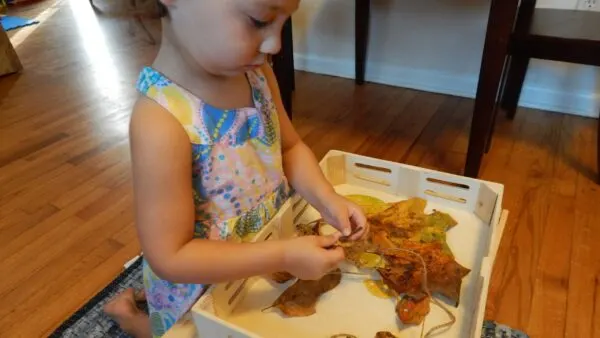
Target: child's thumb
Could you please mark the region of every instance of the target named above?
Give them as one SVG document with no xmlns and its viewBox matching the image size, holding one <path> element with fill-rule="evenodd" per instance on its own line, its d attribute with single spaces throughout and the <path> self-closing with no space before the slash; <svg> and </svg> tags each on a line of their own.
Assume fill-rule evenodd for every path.
<svg viewBox="0 0 600 338">
<path fill-rule="evenodd" d="M 352 232 L 352 228 L 349 217 L 343 217 L 338 221 L 340 222 L 339 224 L 340 228 L 338 230 L 345 236 L 349 236 Z"/>
</svg>

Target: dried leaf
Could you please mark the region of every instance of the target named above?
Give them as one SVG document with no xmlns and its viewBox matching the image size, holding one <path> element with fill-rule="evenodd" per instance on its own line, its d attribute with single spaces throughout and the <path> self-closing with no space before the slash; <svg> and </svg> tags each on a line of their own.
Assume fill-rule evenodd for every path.
<svg viewBox="0 0 600 338">
<path fill-rule="evenodd" d="M 381 200 L 371 196 L 354 194 L 355 195 L 349 195 L 345 196 L 346 198 L 354 203 L 363 209 L 363 211 L 367 216 L 376 214 L 383 211 L 387 209 L 390 205 Z"/>
<path fill-rule="evenodd" d="M 287 272 L 276 272 L 271 275 L 271 278 L 276 282 L 280 284 L 286 283 L 287 282 L 295 278 L 294 276 Z"/>
<path fill-rule="evenodd" d="M 432 243 L 417 243 L 408 241 L 404 243 L 403 249 L 410 250 L 422 256 L 427 268 L 427 277 L 428 287 L 432 293 L 438 293 L 446 297 L 452 301 L 454 306 L 458 306 L 459 302 L 462 279 L 471 271 L 455 261 L 453 257 L 443 252 L 441 243 L 436 242 Z M 423 269 L 420 262 L 416 258 L 407 256 L 404 252 L 389 250 L 384 256 L 388 267 L 378 270 L 382 277 L 394 290 L 400 294 L 407 294 L 415 298 L 419 299 L 423 297 L 424 293 L 422 289 Z"/>
<path fill-rule="evenodd" d="M 362 281 L 368 291 L 374 296 L 379 298 L 386 299 L 397 298 L 398 296 L 396 292 L 392 289 L 382 280 L 374 280 L 369 279 Z"/>
<path fill-rule="evenodd" d="M 296 234 L 299 236 L 304 236 L 319 235 L 319 228 L 321 225 L 322 220 L 318 220 L 313 222 L 305 224 L 300 224 L 296 225 Z"/>
<path fill-rule="evenodd" d="M 403 324 L 408 325 L 420 325 L 423 321 L 430 311 L 430 298 L 426 296 L 420 299 L 416 299 L 408 296 L 405 296 L 397 303 L 396 308 L 396 313 Z"/>
<path fill-rule="evenodd" d="M 321 295 L 335 288 L 341 282 L 341 272 L 338 268 L 334 273 L 327 274 L 319 280 L 313 281 L 299 280 L 283 292 L 274 303 L 273 307 L 277 308 L 286 315 L 292 317 L 302 317 L 309 316 L 316 313 L 316 304 Z"/>
<path fill-rule="evenodd" d="M 391 204 L 389 208 L 368 218 L 370 224 L 373 231 L 383 230 L 391 239 L 407 239 L 412 237 L 424 227 L 426 201 L 418 198 L 411 199 Z"/>
<path fill-rule="evenodd" d="M 398 338 L 395 335 L 387 331 L 381 331 L 376 333 L 375 338 Z"/>
<path fill-rule="evenodd" d="M 452 228 L 458 224 L 449 214 L 435 210 L 432 214 L 426 216 L 425 221 L 425 227 L 432 227 L 440 229 L 442 231 L 446 231 Z"/>
<path fill-rule="evenodd" d="M 382 259 L 380 258 L 375 261 L 371 258 L 367 257 L 365 254 L 376 249 L 376 246 L 366 240 L 359 240 L 359 241 L 340 243 L 337 244 L 344 249 L 346 260 L 350 262 L 359 268 L 367 267 L 369 268 L 380 267 L 381 265 Z"/>
</svg>

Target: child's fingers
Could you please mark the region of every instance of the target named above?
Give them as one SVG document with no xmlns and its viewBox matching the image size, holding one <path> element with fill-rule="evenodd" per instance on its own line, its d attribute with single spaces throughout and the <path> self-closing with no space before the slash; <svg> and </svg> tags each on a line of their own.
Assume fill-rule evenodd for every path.
<svg viewBox="0 0 600 338">
<path fill-rule="evenodd" d="M 356 227 L 361 227 L 366 228 L 367 224 L 367 220 L 366 217 L 363 212 L 358 208 L 360 207 L 351 208 L 350 219 Z"/>
<path fill-rule="evenodd" d="M 317 245 L 323 248 L 331 247 L 332 246 L 338 241 L 340 237 L 340 233 L 335 233 L 330 235 L 324 236 L 318 236 L 316 237 Z"/>
<path fill-rule="evenodd" d="M 141 289 L 134 291 L 134 297 L 135 301 L 141 302 L 146 300 L 145 290 Z"/>
<path fill-rule="evenodd" d="M 337 228 L 341 233 L 344 236 L 348 236 L 351 234 L 352 230 L 351 221 L 350 223 L 350 218 L 346 216 L 346 217 L 343 216 L 338 219 L 339 224 Z"/>
<path fill-rule="evenodd" d="M 337 247 L 335 248 L 327 251 L 326 256 L 327 254 L 328 265 L 330 268 L 334 268 L 338 266 L 339 263 L 345 259 L 345 256 L 344 251 L 341 247 Z"/>
<path fill-rule="evenodd" d="M 350 217 L 349 221 L 353 224 L 353 229 L 362 229 L 354 234 L 349 238 L 352 240 L 356 240 L 362 238 L 367 233 L 368 229 L 368 225 L 367 220 L 363 212 L 357 207 L 352 207 L 350 210 Z"/>
<path fill-rule="evenodd" d="M 365 224 L 365 225 L 361 227 L 361 230 L 357 232 L 350 237 L 351 240 L 358 240 L 363 238 L 368 233 L 369 229 L 369 225 L 367 224 Z"/>
</svg>

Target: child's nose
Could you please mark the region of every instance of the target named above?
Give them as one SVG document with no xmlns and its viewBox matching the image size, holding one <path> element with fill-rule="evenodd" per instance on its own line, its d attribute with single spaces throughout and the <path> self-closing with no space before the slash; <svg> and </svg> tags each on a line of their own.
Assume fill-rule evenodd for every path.
<svg viewBox="0 0 600 338">
<path fill-rule="evenodd" d="M 276 54 L 280 51 L 281 47 L 281 38 L 279 34 L 270 34 L 262 43 L 260 47 L 260 52 L 263 54 L 272 55 Z"/>
</svg>

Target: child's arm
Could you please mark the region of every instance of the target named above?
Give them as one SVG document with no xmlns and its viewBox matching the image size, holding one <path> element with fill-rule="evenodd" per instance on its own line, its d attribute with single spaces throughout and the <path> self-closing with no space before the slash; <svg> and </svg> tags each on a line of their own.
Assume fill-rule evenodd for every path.
<svg viewBox="0 0 600 338">
<path fill-rule="evenodd" d="M 292 124 L 286 112 L 281 99 L 279 87 L 271 66 L 265 65 L 261 68 L 267 79 L 274 102 L 278 110 L 282 140 L 283 163 L 286 176 L 292 185 L 304 199 L 316 208 L 322 214 L 326 221 L 334 226 L 345 235 L 349 234 L 352 229 L 351 221 L 357 227 L 364 229 L 353 236 L 354 240 L 364 235 L 367 229 L 366 219 L 361 209 L 336 193 L 325 177 L 313 153 L 300 138 Z"/>
<path fill-rule="evenodd" d="M 234 280 L 279 271 L 287 271 L 299 277 L 307 279 L 319 278 L 343 258 L 343 251 L 322 249 L 335 242 L 336 237 L 314 237 L 280 241 L 271 241 L 254 244 L 242 244 L 193 238 L 195 217 L 192 184 L 192 159 L 189 138 L 178 121 L 161 107 L 147 98 L 141 98 L 135 106 L 130 127 L 130 136 L 135 200 L 136 224 L 143 252 L 156 275 L 175 283 L 214 283 Z"/>
</svg>

